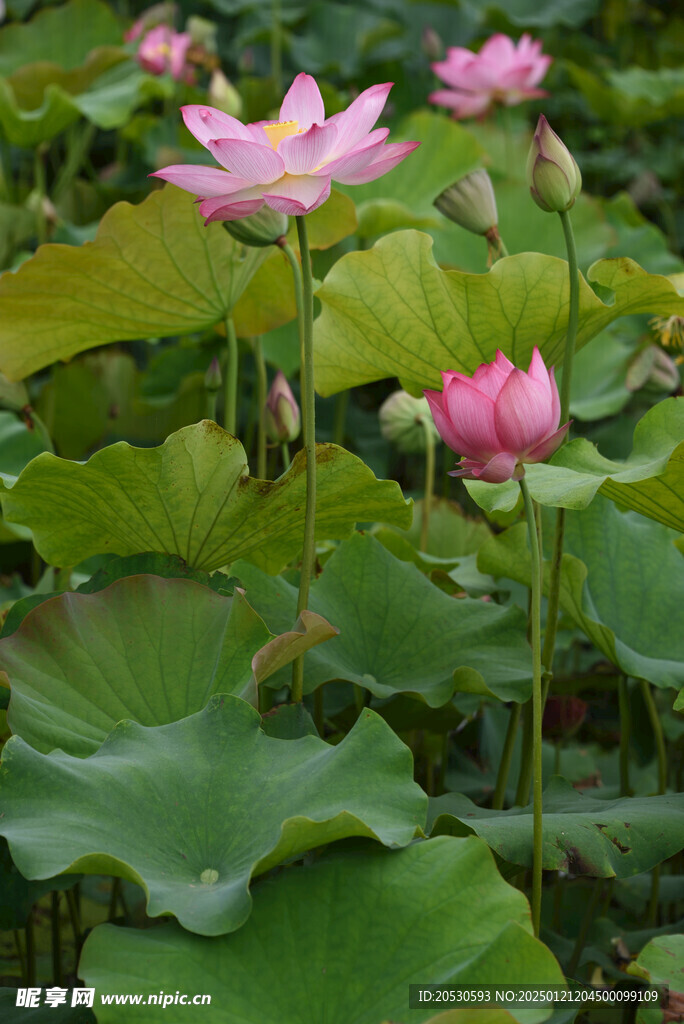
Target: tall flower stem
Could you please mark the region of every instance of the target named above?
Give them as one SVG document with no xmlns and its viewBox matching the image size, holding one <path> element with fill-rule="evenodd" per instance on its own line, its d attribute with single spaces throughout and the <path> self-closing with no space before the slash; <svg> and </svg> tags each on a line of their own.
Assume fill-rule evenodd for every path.
<svg viewBox="0 0 684 1024">
<path fill-rule="evenodd" d="M 224 428 L 230 434 L 235 435 L 237 427 L 237 388 L 238 366 L 238 343 L 232 316 L 228 316 L 225 321 L 225 325 L 227 341 L 227 355 L 224 388 Z"/>
<path fill-rule="evenodd" d="M 572 368 L 576 344 L 579 313 L 579 273 L 575 241 L 569 211 L 559 212 L 564 235 L 568 260 L 569 284 L 569 304 L 568 323 L 562 367 L 562 377 L 560 393 L 560 424 L 568 421 L 569 413 Z M 542 657 L 544 669 L 544 690 L 543 699 L 545 703 L 551 679 L 558 621 L 560 586 L 566 509 L 558 508 L 556 512 L 556 520 L 549 580 L 547 618 Z"/>
<path fill-rule="evenodd" d="M 258 427 L 257 434 L 257 478 L 266 479 L 267 442 L 264 411 L 267 399 L 267 390 L 268 386 L 266 366 L 264 358 L 261 336 L 254 336 L 253 341 L 253 351 L 256 369 L 257 381 Z"/>
<path fill-rule="evenodd" d="M 521 704 L 515 703 L 510 712 L 509 720 L 498 772 L 492 803 L 492 808 L 496 810 L 503 809 L 510 768 L 518 730 L 521 710 Z"/>
<path fill-rule="evenodd" d="M 295 256 L 287 244 L 283 248 L 295 272 L 295 290 L 297 302 L 301 352 L 301 378 L 302 428 L 306 459 L 306 501 L 304 539 L 297 609 L 298 616 L 308 605 L 310 585 L 313 574 L 315 555 L 316 467 L 315 429 L 315 398 L 313 368 L 313 280 L 305 216 L 296 216 L 296 220 L 301 260 L 301 273 Z M 291 697 L 293 702 L 300 702 L 303 697 L 303 654 L 293 661 Z"/>
<path fill-rule="evenodd" d="M 434 489 L 435 471 L 435 440 L 427 416 L 422 422 L 425 436 L 426 456 L 425 481 L 420 541 L 420 550 L 426 553 L 427 549 L 430 515 Z"/>
<path fill-rule="evenodd" d="M 666 792 L 667 784 L 667 757 L 664 734 L 660 717 L 649 682 L 641 678 L 640 683 L 642 695 L 646 706 L 655 741 L 658 767 L 658 793 L 662 795 Z"/>
<path fill-rule="evenodd" d="M 619 766 L 620 770 L 620 797 L 632 796 L 629 778 L 629 746 L 631 727 L 631 715 L 627 679 L 623 674 L 618 677 L 618 689 L 620 724 Z"/>
<path fill-rule="evenodd" d="M 535 935 L 539 936 L 541 909 L 542 887 L 542 721 L 541 634 L 541 547 L 533 501 L 524 477 L 519 482 L 524 501 L 527 521 L 531 563 L 531 642 L 533 662 L 533 690 L 532 694 L 533 722 L 533 850 L 532 875 L 532 921 Z"/>
</svg>

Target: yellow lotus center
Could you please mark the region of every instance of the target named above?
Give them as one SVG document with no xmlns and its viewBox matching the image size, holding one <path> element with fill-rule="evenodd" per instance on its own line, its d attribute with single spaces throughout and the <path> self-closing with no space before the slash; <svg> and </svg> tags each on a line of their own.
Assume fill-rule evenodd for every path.
<svg viewBox="0 0 684 1024">
<path fill-rule="evenodd" d="M 303 133 L 305 129 L 299 129 L 299 123 L 296 119 L 291 121 L 287 121 L 264 125 L 263 129 L 272 148 L 276 150 L 279 143 L 282 139 L 296 134 Z"/>
<path fill-rule="evenodd" d="M 160 43 L 156 48 L 156 54 L 163 56 L 171 56 L 171 46 L 167 43 Z"/>
</svg>

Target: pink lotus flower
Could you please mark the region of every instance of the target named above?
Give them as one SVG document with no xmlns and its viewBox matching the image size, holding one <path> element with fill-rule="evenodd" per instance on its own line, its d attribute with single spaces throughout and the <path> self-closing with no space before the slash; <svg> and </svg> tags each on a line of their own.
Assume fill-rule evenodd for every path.
<svg viewBox="0 0 684 1024">
<path fill-rule="evenodd" d="M 543 462 L 559 447 L 569 427 L 569 422 L 559 428 L 560 402 L 553 367 L 549 372 L 536 345 L 527 373 L 517 368 L 499 350 L 493 363 L 480 365 L 471 378 L 456 371 L 443 372 L 443 392 L 424 390 L 436 426 L 445 443 L 464 458 L 451 475 L 497 483 L 510 479 L 520 480 L 524 473 L 523 463 Z"/>
<path fill-rule="evenodd" d="M 553 58 L 541 54 L 541 42 L 532 40 L 528 33 L 522 36 L 517 45 L 507 36 L 499 33 L 489 38 L 477 54 L 463 47 L 448 47 L 446 59 L 432 64 L 433 71 L 450 87 L 430 93 L 429 102 L 452 108 L 454 118 L 461 119 L 486 114 L 497 101 L 508 106 L 516 105 L 526 99 L 546 96 L 545 92 L 534 87 L 543 79 Z"/>
<path fill-rule="evenodd" d="M 281 105 L 278 121 L 259 122 L 247 125 L 215 108 L 191 105 L 181 108 L 185 124 L 194 136 L 205 146 L 224 169 L 195 165 L 171 165 L 153 174 L 197 195 L 205 222 L 235 220 L 255 213 L 264 203 L 278 212 L 295 216 L 312 212 L 329 197 L 332 179 L 344 184 L 359 184 L 374 180 L 393 168 L 418 146 L 418 142 L 384 144 L 390 130 L 386 128 L 372 129 L 383 108 L 392 83 L 372 86 L 359 95 L 347 109 L 326 119 L 322 97 L 313 77 L 301 72 L 295 79 Z"/>
<path fill-rule="evenodd" d="M 146 33 L 141 42 L 136 57 L 142 68 L 152 74 L 159 75 L 169 72 L 176 81 L 193 82 L 194 73 L 193 68 L 186 61 L 187 52 L 192 42 L 190 32 L 177 33 L 167 25 L 159 25 Z"/>
</svg>

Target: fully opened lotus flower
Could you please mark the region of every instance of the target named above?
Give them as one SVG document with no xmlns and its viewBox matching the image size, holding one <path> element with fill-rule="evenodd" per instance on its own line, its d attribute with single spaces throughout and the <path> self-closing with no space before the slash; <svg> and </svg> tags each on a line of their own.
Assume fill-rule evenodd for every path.
<svg viewBox="0 0 684 1024">
<path fill-rule="evenodd" d="M 443 371 L 443 392 L 425 391 L 437 429 L 447 445 L 464 458 L 450 475 L 498 483 L 510 479 L 520 480 L 524 473 L 523 464 L 545 461 L 559 447 L 569 427 L 569 422 L 559 428 L 560 402 L 553 368 L 548 371 L 539 350 L 536 346 L 527 373 L 515 367 L 500 350 L 494 362 L 480 365 L 471 378 L 457 371 Z"/>
<path fill-rule="evenodd" d="M 507 106 L 516 105 L 526 99 L 546 96 L 545 92 L 536 87 L 546 73 L 553 59 L 541 53 L 541 43 L 524 34 L 516 44 L 506 35 L 498 33 L 488 39 L 477 54 L 463 47 L 449 47 L 445 60 L 433 63 L 432 68 L 449 88 L 435 91 L 429 95 L 430 102 L 452 109 L 453 117 L 459 119 L 480 116 L 488 112 L 497 102 Z"/>
<path fill-rule="evenodd" d="M 390 129 L 373 127 L 385 104 L 392 82 L 373 86 L 361 93 L 347 109 L 326 119 L 322 97 L 314 78 L 301 72 L 295 79 L 281 105 L 278 121 L 245 124 L 219 110 L 199 105 L 184 106 L 182 112 L 186 126 L 222 167 L 174 165 L 156 171 L 156 175 L 196 195 L 201 202 L 200 211 L 206 222 L 233 220 L 253 214 L 265 204 L 276 211 L 295 216 L 312 212 L 329 197 L 332 180 L 345 184 L 359 184 L 374 180 L 393 168 L 420 144 L 416 142 L 385 144 Z"/>
</svg>

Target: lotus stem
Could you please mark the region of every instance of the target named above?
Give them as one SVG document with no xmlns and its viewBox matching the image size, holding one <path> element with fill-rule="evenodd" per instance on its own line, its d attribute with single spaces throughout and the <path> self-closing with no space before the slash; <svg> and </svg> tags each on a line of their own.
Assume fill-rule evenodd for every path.
<svg viewBox="0 0 684 1024">
<path fill-rule="evenodd" d="M 290 455 L 288 442 L 284 441 L 281 444 L 281 450 L 283 462 L 283 470 L 285 473 L 289 469 L 291 460 L 290 459 Z"/>
<path fill-rule="evenodd" d="M 268 383 L 261 336 L 255 336 L 253 340 L 253 348 L 257 377 L 258 430 L 257 435 L 257 478 L 266 479 L 267 442 L 264 411 L 267 399 Z"/>
<path fill-rule="evenodd" d="M 532 720 L 533 776 L 533 847 L 532 870 L 532 921 L 535 936 L 539 936 L 541 912 L 542 886 L 542 851 L 543 841 L 542 818 L 542 714 L 541 639 L 541 546 L 534 504 L 523 476 L 519 482 L 524 501 L 527 520 L 531 563 L 531 642 L 533 662 Z"/>
<path fill-rule="evenodd" d="M 25 948 L 26 952 L 26 976 L 27 984 L 30 988 L 35 985 L 36 977 L 36 953 L 34 923 L 34 911 L 33 906 L 29 912 L 25 928 L 26 934 Z"/>
<path fill-rule="evenodd" d="M 653 731 L 656 747 L 658 767 L 658 791 L 660 795 L 665 794 L 667 786 L 667 757 L 664 735 L 660 718 L 649 682 L 642 678 L 640 682 L 641 690 Z"/>
<path fill-rule="evenodd" d="M 426 455 L 425 478 L 420 541 L 420 551 L 427 552 L 429 525 L 434 486 L 435 474 L 435 441 L 430 422 L 425 417 L 422 421 L 425 437 Z"/>
<path fill-rule="evenodd" d="M 51 934 L 52 956 L 53 984 L 57 986 L 61 986 L 61 979 L 62 975 L 61 966 L 61 947 L 60 924 L 60 914 L 59 910 L 60 900 L 60 893 L 54 890 L 51 895 Z"/>
<path fill-rule="evenodd" d="M 305 216 L 296 216 L 296 220 L 301 259 L 301 297 L 298 292 L 295 274 L 295 291 L 298 302 L 301 352 L 301 380 L 302 428 L 306 459 L 306 502 L 303 549 L 297 609 L 298 617 L 308 606 L 310 585 L 314 570 L 315 552 L 316 470 L 315 413 L 315 399 L 313 365 L 313 280 Z M 304 656 L 300 655 L 293 663 L 291 697 L 293 702 L 300 702 L 303 698 L 303 682 Z"/>
<path fill-rule="evenodd" d="M 593 884 L 592 892 L 583 918 L 580 927 L 566 972 L 568 977 L 572 978 L 579 965 L 579 961 L 587 939 L 591 925 L 594 919 L 599 902 L 603 889 L 603 879 L 596 879 Z"/>
<path fill-rule="evenodd" d="M 497 776 L 496 784 L 491 807 L 496 810 L 503 809 L 513 753 L 517 736 L 521 710 L 521 704 L 515 703 L 511 709 Z"/>
<path fill-rule="evenodd" d="M 618 680 L 618 691 L 620 726 L 619 763 L 620 775 L 620 797 L 626 797 L 632 795 L 629 778 L 629 746 L 631 727 L 631 716 L 627 680 L 625 676 L 621 675 Z"/>
<path fill-rule="evenodd" d="M 570 392 L 572 373 L 572 368 L 576 344 L 579 313 L 579 273 L 575 241 L 569 211 L 559 212 L 564 235 L 568 260 L 569 286 L 569 304 L 568 323 L 562 368 L 562 377 L 560 393 L 560 423 L 564 424 L 569 418 Z M 545 704 L 552 676 L 560 598 L 560 586 L 566 509 L 557 508 L 549 582 L 547 616 L 542 658 L 545 675 L 543 700 Z"/>
<path fill-rule="evenodd" d="M 224 398 L 224 427 L 227 432 L 235 436 L 237 427 L 237 389 L 238 367 L 238 345 L 234 322 L 232 316 L 228 316 L 225 321 L 225 325 L 227 341 L 227 353 Z"/>
</svg>

